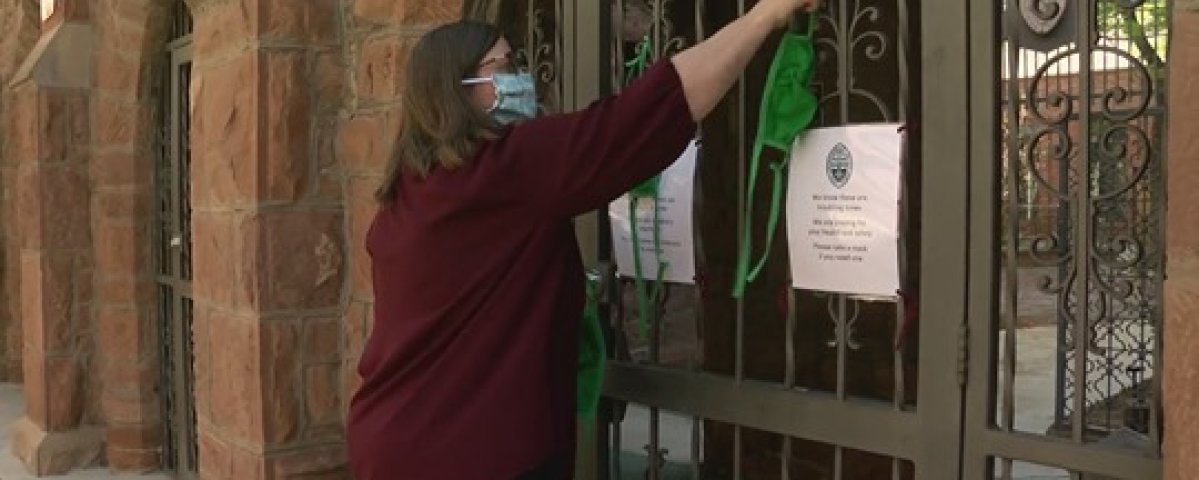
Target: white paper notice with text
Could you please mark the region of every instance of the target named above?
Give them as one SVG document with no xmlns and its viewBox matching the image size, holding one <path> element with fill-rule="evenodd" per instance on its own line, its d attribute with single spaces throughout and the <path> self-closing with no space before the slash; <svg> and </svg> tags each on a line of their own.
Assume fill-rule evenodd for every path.
<svg viewBox="0 0 1199 480">
<path fill-rule="evenodd" d="M 787 202 L 787 229 L 793 286 L 799 289 L 871 296 L 895 297 L 899 289 L 898 231 L 902 149 L 902 135 L 899 124 L 872 124 L 808 130 L 798 138 L 792 149 Z"/>
<path fill-rule="evenodd" d="M 641 254 L 642 277 L 648 279 L 657 279 L 659 259 L 665 263 L 664 282 L 693 284 L 695 275 L 693 213 L 694 178 L 698 148 L 694 140 L 676 162 L 660 175 L 658 201 L 648 198 L 638 199 L 636 217 Z M 632 224 L 629 207 L 630 197 L 626 194 L 609 204 L 614 254 L 620 276 L 634 277 L 636 273 L 633 255 Z M 655 249 L 654 234 L 654 207 L 659 213 L 658 222 L 660 251 Z"/>
</svg>

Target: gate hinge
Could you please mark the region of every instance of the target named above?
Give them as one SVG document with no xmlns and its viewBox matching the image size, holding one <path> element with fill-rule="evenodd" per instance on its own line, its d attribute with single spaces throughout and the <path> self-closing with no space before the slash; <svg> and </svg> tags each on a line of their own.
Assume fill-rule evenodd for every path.
<svg viewBox="0 0 1199 480">
<path fill-rule="evenodd" d="M 958 332 L 957 374 L 959 387 L 965 388 L 968 377 L 969 351 L 969 326 L 964 323 L 959 325 Z"/>
</svg>

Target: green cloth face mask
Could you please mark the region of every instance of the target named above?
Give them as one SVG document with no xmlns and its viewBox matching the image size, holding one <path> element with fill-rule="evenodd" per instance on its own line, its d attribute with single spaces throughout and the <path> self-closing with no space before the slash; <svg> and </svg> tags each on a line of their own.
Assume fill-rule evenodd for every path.
<svg viewBox="0 0 1199 480">
<path fill-rule="evenodd" d="M 578 365 L 576 378 L 577 382 L 576 416 L 584 420 L 591 420 L 595 418 L 601 395 L 606 356 L 604 335 L 598 309 L 600 290 L 600 275 L 596 272 L 588 272 L 586 280 L 586 301 L 580 328 L 580 339 Z"/>
<path fill-rule="evenodd" d="M 774 56 L 767 78 L 759 111 L 759 120 L 749 169 L 739 255 L 735 274 L 733 296 L 741 299 L 748 283 L 755 279 L 765 264 L 770 252 L 781 212 L 785 171 L 794 140 L 812 122 L 820 102 L 809 88 L 815 64 L 814 42 L 812 36 L 816 20 L 816 14 L 810 14 L 806 33 L 789 32 L 784 34 Z M 751 224 L 756 185 L 763 151 L 768 146 L 782 153 L 783 159 L 769 165 L 773 177 L 770 215 L 768 220 L 765 249 L 751 270 L 752 245 Z"/>
<path fill-rule="evenodd" d="M 576 416 L 589 428 L 596 415 L 601 397 L 606 357 L 606 347 L 601 320 L 598 311 L 601 278 L 598 272 L 587 272 L 586 303 L 582 317 L 576 385 Z M 640 244 L 636 211 L 637 200 L 642 199 L 656 201 L 659 188 L 659 177 L 655 176 L 630 190 L 630 219 L 634 226 L 632 230 L 637 277 L 639 307 L 642 317 L 642 335 L 645 336 L 644 316 L 648 308 L 648 296 L 641 273 Z M 634 58 L 624 64 L 627 74 L 625 82 L 630 82 L 646 70 L 650 61 L 651 40 L 647 34 L 637 45 Z M 658 222 L 655 214 L 655 245 L 659 243 Z M 659 281 L 664 266 L 658 265 Z"/>
<path fill-rule="evenodd" d="M 638 312 L 638 329 L 642 340 L 648 339 L 650 310 L 651 304 L 661 299 L 664 273 L 667 265 L 659 259 L 654 270 L 656 281 L 651 292 L 646 284 L 645 265 L 643 265 L 640 232 L 640 223 L 637 215 L 639 202 L 648 201 L 653 205 L 652 227 L 652 239 L 654 252 L 661 252 L 661 225 L 657 203 L 660 192 L 660 174 L 635 186 L 628 192 L 629 206 L 628 214 L 631 225 L 631 241 L 633 245 L 633 259 L 635 275 L 634 281 Z M 646 71 L 650 63 L 652 44 L 651 38 L 647 33 L 637 45 L 634 57 L 625 63 L 626 77 L 626 86 Z"/>
</svg>

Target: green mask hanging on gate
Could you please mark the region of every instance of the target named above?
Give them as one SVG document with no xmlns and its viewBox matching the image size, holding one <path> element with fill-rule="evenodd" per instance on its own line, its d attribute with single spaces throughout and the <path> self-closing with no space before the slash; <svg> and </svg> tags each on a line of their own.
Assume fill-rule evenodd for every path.
<svg viewBox="0 0 1199 480">
<path fill-rule="evenodd" d="M 812 122 L 818 107 L 818 100 L 809 87 L 813 73 L 815 60 L 814 44 L 812 36 L 817 15 L 810 14 L 806 33 L 787 32 L 782 38 L 774 56 L 767 78 L 759 111 L 759 121 L 749 168 L 742 237 L 734 282 L 733 297 L 740 298 L 743 294 L 747 284 L 756 278 L 768 257 L 782 207 L 784 170 L 795 138 Z M 761 154 L 767 146 L 783 153 L 783 159 L 768 166 L 773 174 L 771 207 L 766 236 L 766 247 L 754 267 L 750 269 L 752 250 L 751 220 Z"/>
<path fill-rule="evenodd" d="M 590 420 L 595 417 L 600 398 L 603 381 L 603 373 L 606 356 L 603 332 L 598 310 L 600 277 L 598 273 L 588 272 L 586 276 L 586 301 L 580 328 L 580 339 L 577 375 L 577 384 L 576 415 L 582 420 Z"/>
</svg>

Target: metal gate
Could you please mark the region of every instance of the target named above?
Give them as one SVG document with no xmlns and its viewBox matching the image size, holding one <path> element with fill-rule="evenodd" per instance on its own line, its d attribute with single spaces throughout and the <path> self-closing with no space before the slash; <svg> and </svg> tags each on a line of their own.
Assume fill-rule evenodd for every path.
<svg viewBox="0 0 1199 480">
<path fill-rule="evenodd" d="M 1080 472 L 1100 472 L 1118 479 L 1149 479 L 1160 475 L 1158 393 L 1161 256 L 1163 88 L 1165 64 L 1137 58 L 1166 34 L 1163 23 L 1147 23 L 1150 9 L 1168 16 L 1167 0 L 1008 0 L 991 5 L 955 0 L 828 0 L 818 15 L 817 126 L 895 121 L 905 130 L 901 268 L 904 293 L 894 302 L 792 290 L 783 240 L 776 241 L 771 261 L 741 301 L 730 297 L 745 192 L 749 150 L 771 45 L 701 127 L 695 211 L 697 270 L 695 285 L 664 285 L 648 318 L 648 336 L 640 338 L 630 281 L 614 277 L 606 211 L 581 222 L 581 240 L 592 261 L 609 274 L 603 291 L 612 349 L 594 469 L 597 478 L 829 479 L 1082 478 Z M 752 6 L 751 1 L 681 0 L 480 0 L 467 2 L 464 14 L 502 24 L 521 57 L 566 110 L 579 108 L 598 94 L 619 91 L 635 42 L 648 34 L 651 59 L 663 58 L 701 40 Z M 1052 73 L 1076 39 L 1085 39 L 1083 52 L 1107 51 L 1126 63 L 1099 83 L 1093 61 Z M 1042 355 L 1047 370 L 1034 379 L 1018 371 L 1017 339 L 1023 355 Z M 1093 46 L 1121 28 L 1142 37 Z M 1047 318 L 1028 326 L 1038 301 L 1046 305 Z M 1048 52 L 1024 57 L 999 54 L 1022 47 Z M 769 185 L 759 185 L 755 205 L 768 206 Z M 1079 26 L 1062 37 L 1054 18 Z M 768 210 L 752 211 L 754 224 L 764 225 Z M 1079 92 L 1092 91 L 1088 108 L 1079 108 Z M 1062 140 L 1092 138 L 1062 152 Z M 1046 428 L 1021 430 L 1030 415 Z M 1045 90 L 1047 71 L 1059 87 Z M 1059 173 L 1038 175 L 1049 162 Z M 1040 394 L 1022 407 L 1014 400 Z"/>
<path fill-rule="evenodd" d="M 156 173 L 156 255 L 158 287 L 159 321 L 162 361 L 160 390 L 163 412 L 163 468 L 184 479 L 196 478 L 198 470 L 198 454 L 194 384 L 192 270 L 192 239 L 190 193 L 189 91 L 192 56 L 192 18 L 183 0 L 176 0 L 172 6 L 171 38 L 167 50 L 166 69 L 159 94 L 162 100 L 160 153 Z"/>
<path fill-rule="evenodd" d="M 614 321 L 616 356 L 606 391 L 614 398 L 607 454 L 610 478 L 915 478 L 948 478 L 956 473 L 958 459 L 922 450 L 956 434 L 957 399 L 922 396 L 927 391 L 956 391 L 957 376 L 954 362 L 918 364 L 919 353 L 955 360 L 958 329 L 920 329 L 916 305 L 791 290 L 784 242 L 778 241 L 762 277 L 737 301 L 730 297 L 736 255 L 741 246 L 731 226 L 742 223 L 749 150 L 770 53 L 769 45 L 750 67 L 743 80 L 701 127 L 696 209 L 698 274 L 695 286 L 667 285 L 649 319 L 650 334 L 644 342 L 629 328 L 639 320 L 632 309 L 618 307 Z M 909 130 L 905 156 L 909 175 L 906 211 L 919 212 L 918 163 L 921 141 L 917 123 L 920 107 L 920 56 L 913 53 L 920 35 L 919 2 L 902 0 L 828 2 L 817 18 L 817 77 L 813 85 L 820 102 L 817 126 L 887 121 L 905 124 Z M 748 2 L 654 1 L 625 0 L 616 7 L 629 15 L 648 14 L 654 60 L 689 46 L 746 11 Z M 752 222 L 764 225 L 769 206 L 769 179 L 762 178 Z M 919 266 L 905 269 L 905 298 L 916 299 L 921 288 Z M 613 50 L 621 61 L 631 53 L 629 39 L 612 36 Z M 919 259 L 920 239 L 909 236 L 902 248 L 908 258 Z M 614 302 L 622 307 L 630 297 L 628 281 L 618 281 Z M 950 413 L 949 421 L 932 421 L 922 410 Z M 756 246 L 766 244 L 761 236 L 752 239 Z M 617 60 L 614 78 L 623 78 Z"/>
<path fill-rule="evenodd" d="M 1002 252 L 1002 257 L 974 255 L 970 261 L 971 305 L 972 363 L 988 367 L 972 377 L 966 393 L 965 478 L 1095 478 L 1160 479 L 1162 424 L 1160 405 L 1161 297 L 1164 262 L 1166 55 L 1170 9 L 1169 0 L 1006 1 L 971 11 L 972 109 L 987 114 L 972 116 L 971 195 L 972 243 L 976 252 Z"/>
</svg>

